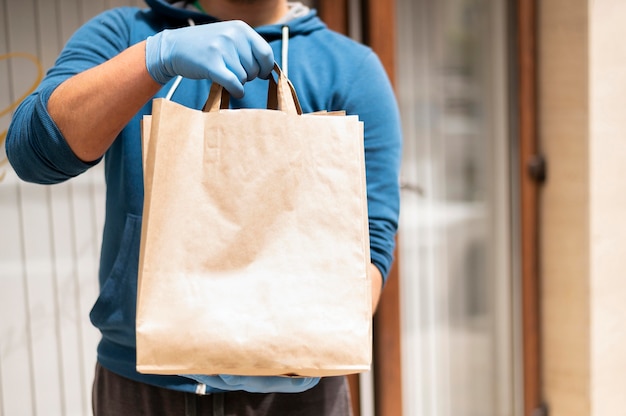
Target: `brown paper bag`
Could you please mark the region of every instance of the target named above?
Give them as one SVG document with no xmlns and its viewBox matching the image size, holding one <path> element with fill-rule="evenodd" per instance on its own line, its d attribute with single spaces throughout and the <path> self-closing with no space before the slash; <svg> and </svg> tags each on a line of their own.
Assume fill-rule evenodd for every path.
<svg viewBox="0 0 626 416">
<path fill-rule="evenodd" d="M 145 194 L 140 258 L 137 315 L 137 370 L 144 373 L 326 376 L 368 371 L 371 361 L 371 284 L 368 273 L 369 253 L 362 123 L 354 116 L 301 115 L 296 95 L 287 79 L 276 66 L 279 87 L 269 91 L 276 98 L 278 110 L 260 109 L 224 110 L 221 87 L 214 85 L 203 112 L 163 99 L 154 100 L 153 113 L 144 120 L 144 172 Z"/>
</svg>

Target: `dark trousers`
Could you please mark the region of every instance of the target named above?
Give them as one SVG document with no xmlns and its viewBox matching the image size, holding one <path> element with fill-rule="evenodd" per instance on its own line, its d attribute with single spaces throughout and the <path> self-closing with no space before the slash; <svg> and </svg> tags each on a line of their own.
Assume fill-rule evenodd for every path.
<svg viewBox="0 0 626 416">
<path fill-rule="evenodd" d="M 127 379 L 109 371 L 98 364 L 94 380 L 92 404 L 95 416 L 210 416 L 351 416 L 350 395 L 346 377 L 333 377 L 323 378 L 316 387 L 302 393 L 278 393 L 264 394 L 241 392 L 242 391 L 212 394 L 204 396 L 165 389 L 144 384 Z"/>
</svg>

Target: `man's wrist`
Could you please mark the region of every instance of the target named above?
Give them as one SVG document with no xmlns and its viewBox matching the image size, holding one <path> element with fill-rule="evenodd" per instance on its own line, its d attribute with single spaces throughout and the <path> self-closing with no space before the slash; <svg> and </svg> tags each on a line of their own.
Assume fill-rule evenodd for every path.
<svg viewBox="0 0 626 416">
<path fill-rule="evenodd" d="M 145 42 L 145 58 L 147 71 L 154 80 L 160 84 L 163 85 L 169 82 L 174 76 L 165 73 L 161 55 L 161 50 L 162 32 L 155 35 L 148 37 Z"/>
</svg>

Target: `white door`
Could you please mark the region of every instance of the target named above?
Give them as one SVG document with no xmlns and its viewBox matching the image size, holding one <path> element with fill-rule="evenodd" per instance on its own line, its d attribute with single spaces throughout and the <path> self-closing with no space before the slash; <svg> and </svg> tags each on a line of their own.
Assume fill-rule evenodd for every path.
<svg viewBox="0 0 626 416">
<path fill-rule="evenodd" d="M 404 414 L 414 416 L 498 416 L 521 415 L 519 353 L 518 275 L 514 253 L 516 237 L 512 179 L 512 152 L 509 115 L 510 97 L 507 75 L 509 67 L 506 0 L 397 0 L 398 37 L 397 90 L 405 137 L 400 237 Z"/>
</svg>

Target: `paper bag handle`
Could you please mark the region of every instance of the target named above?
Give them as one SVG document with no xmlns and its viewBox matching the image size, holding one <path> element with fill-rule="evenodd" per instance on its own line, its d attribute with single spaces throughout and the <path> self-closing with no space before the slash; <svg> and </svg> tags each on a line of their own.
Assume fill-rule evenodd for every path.
<svg viewBox="0 0 626 416">
<path fill-rule="evenodd" d="M 274 109 L 288 113 L 302 115 L 302 110 L 296 92 L 292 84 L 282 71 L 276 62 L 272 71 L 276 72 L 278 81 L 274 80 L 270 75 L 268 91 L 268 101 L 267 108 Z M 214 82 L 211 86 L 208 98 L 203 108 L 203 112 L 216 112 L 222 109 L 228 109 L 230 97 L 229 93 L 220 85 Z"/>
</svg>

